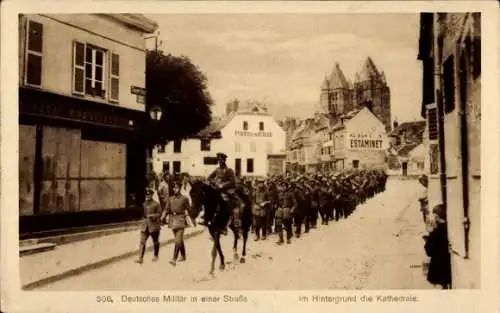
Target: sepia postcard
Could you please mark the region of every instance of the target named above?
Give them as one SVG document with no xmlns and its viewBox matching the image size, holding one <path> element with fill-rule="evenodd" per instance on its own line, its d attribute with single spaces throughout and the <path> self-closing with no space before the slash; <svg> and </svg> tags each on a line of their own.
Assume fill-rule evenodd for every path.
<svg viewBox="0 0 500 313">
<path fill-rule="evenodd" d="M 499 214 L 498 45 L 498 4 L 493 1 L 171 1 L 98 1 L 7 1 L 2 3 L 1 196 L 1 310 L 5 312 L 412 312 L 500 312 Z"/>
</svg>

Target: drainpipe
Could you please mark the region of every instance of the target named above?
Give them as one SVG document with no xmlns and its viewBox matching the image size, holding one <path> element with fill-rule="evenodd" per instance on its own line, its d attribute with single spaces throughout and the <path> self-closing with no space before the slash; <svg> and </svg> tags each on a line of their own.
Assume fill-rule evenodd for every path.
<svg viewBox="0 0 500 313">
<path fill-rule="evenodd" d="M 433 26 L 434 62 L 434 72 L 435 92 L 435 96 L 438 112 L 438 126 L 440 166 L 441 199 L 445 210 L 447 210 L 447 193 L 446 160 L 444 123 L 444 114 L 445 116 L 443 101 L 443 92 L 442 69 L 442 59 L 443 37 L 440 21 L 441 17 L 441 13 L 435 13 L 433 20 Z"/>
</svg>

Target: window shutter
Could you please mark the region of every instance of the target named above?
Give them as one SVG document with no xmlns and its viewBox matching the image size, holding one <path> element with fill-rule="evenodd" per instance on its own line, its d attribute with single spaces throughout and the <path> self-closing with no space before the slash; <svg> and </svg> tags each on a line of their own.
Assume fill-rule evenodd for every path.
<svg viewBox="0 0 500 313">
<path fill-rule="evenodd" d="M 455 64 L 454 55 L 450 55 L 443 65 L 444 69 L 443 70 L 444 92 L 444 99 L 445 113 L 451 113 L 455 108 L 455 90 L 456 86 L 455 81 Z"/>
<path fill-rule="evenodd" d="M 428 109 L 427 117 L 428 119 L 428 132 L 429 140 L 437 140 L 438 138 L 438 124 L 437 107 L 433 107 Z"/>
<path fill-rule="evenodd" d="M 74 94 L 84 95 L 85 91 L 85 57 L 86 51 L 84 43 L 73 41 L 73 79 L 72 90 Z"/>
<path fill-rule="evenodd" d="M 119 101 L 119 55 L 115 53 L 111 53 L 111 60 L 110 65 L 111 63 L 110 78 L 110 100 L 115 101 Z"/>
<path fill-rule="evenodd" d="M 43 53 L 43 24 L 31 20 L 26 24 L 28 25 L 26 35 L 27 39 L 26 46 L 26 62 L 25 69 L 26 67 L 25 84 L 32 86 L 41 87 L 42 83 L 42 61 Z"/>
<path fill-rule="evenodd" d="M 24 69 L 26 65 L 25 64 L 26 51 L 27 49 L 26 45 L 27 35 L 27 21 L 25 16 L 21 14 L 19 14 L 19 30 L 20 28 L 19 35 L 19 71 L 20 77 L 19 77 L 21 86 L 24 83 L 26 74 Z"/>
</svg>

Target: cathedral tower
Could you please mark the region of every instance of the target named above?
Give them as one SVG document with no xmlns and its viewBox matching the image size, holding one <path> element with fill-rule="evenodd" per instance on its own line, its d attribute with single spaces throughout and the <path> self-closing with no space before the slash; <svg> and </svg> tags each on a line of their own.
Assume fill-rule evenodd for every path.
<svg viewBox="0 0 500 313">
<path fill-rule="evenodd" d="M 364 106 L 368 107 L 386 127 L 387 132 L 391 130 L 390 94 L 390 89 L 387 84 L 383 71 L 379 72 L 372 59 L 368 57 L 362 66 L 360 70 L 356 73 L 353 91 L 353 99 L 354 105 L 358 108 Z"/>
</svg>

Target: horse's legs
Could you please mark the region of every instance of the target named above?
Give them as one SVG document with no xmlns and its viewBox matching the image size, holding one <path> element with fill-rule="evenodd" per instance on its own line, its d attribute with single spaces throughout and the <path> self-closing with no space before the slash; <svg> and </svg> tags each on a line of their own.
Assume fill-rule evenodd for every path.
<svg viewBox="0 0 500 313">
<path fill-rule="evenodd" d="M 209 274 L 212 275 L 214 274 L 215 265 L 215 261 L 217 253 L 215 240 L 214 240 L 211 254 L 212 256 L 211 264 L 210 269 L 210 270 Z"/>
<path fill-rule="evenodd" d="M 248 237 L 249 229 L 250 231 L 250 226 L 243 228 L 243 245 L 242 256 L 240 260 L 240 263 L 245 263 L 246 251 L 246 246 Z"/>
<path fill-rule="evenodd" d="M 220 260 L 220 265 L 219 269 L 222 270 L 226 269 L 225 268 L 225 262 L 224 257 L 221 246 L 220 242 L 220 238 L 221 232 L 219 231 L 216 232 L 215 241 L 215 246 L 219 254 Z"/>
<path fill-rule="evenodd" d="M 236 261 L 237 261 L 239 257 L 237 251 L 238 242 L 239 238 L 238 230 L 234 225 L 230 225 L 230 229 L 231 229 L 234 235 L 233 248 L 233 256 Z"/>
</svg>

